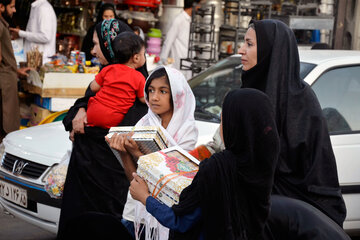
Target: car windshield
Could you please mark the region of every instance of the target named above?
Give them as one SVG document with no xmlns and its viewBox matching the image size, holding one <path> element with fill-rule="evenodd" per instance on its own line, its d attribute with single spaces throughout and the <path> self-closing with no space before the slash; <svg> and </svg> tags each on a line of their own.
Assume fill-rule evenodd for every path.
<svg viewBox="0 0 360 240">
<path fill-rule="evenodd" d="M 301 79 L 305 80 L 303 79 L 314 69 L 316 65 L 314 64 L 303 62 L 301 62 L 300 65 L 300 75 Z"/>
<path fill-rule="evenodd" d="M 241 55 L 234 55 L 232 56 L 220 61 L 198 75 L 189 80 L 189 84 L 192 89 L 196 99 L 196 103 L 195 118 L 198 120 L 214 122 L 219 123 L 221 118 L 221 112 L 222 102 L 226 93 L 234 89 L 241 87 L 241 71 L 242 73 Z M 300 76 L 303 80 L 316 65 L 308 63 L 301 62 L 300 67 Z"/>
<path fill-rule="evenodd" d="M 219 123 L 221 118 L 221 109 L 224 96 L 233 89 L 240 88 L 241 86 L 241 71 L 242 67 L 241 62 L 241 55 L 234 55 L 232 56 L 220 61 L 203 72 L 189 80 L 189 84 L 192 89 L 196 99 L 195 119 L 200 120 Z"/>
</svg>

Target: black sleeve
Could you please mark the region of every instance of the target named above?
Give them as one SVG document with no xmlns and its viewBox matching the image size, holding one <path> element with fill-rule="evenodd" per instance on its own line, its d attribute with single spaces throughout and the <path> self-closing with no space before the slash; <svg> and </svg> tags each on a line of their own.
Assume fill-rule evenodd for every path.
<svg viewBox="0 0 360 240">
<path fill-rule="evenodd" d="M 75 117 L 77 113 L 80 108 L 84 108 L 87 109 L 87 107 L 88 101 L 90 97 L 95 96 L 95 93 L 91 91 L 90 87 L 90 83 L 85 93 L 85 96 L 81 98 L 77 99 L 73 106 L 71 107 L 67 113 L 67 114 L 63 120 L 63 123 L 66 131 L 72 131 L 72 121 Z"/>
</svg>

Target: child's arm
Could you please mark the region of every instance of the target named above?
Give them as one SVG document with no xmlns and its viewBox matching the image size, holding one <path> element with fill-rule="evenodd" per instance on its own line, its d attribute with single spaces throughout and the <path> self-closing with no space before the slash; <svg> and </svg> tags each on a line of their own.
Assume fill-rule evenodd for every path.
<svg viewBox="0 0 360 240">
<path fill-rule="evenodd" d="M 101 86 L 94 80 L 90 83 L 90 87 L 91 91 L 95 92 L 94 93 L 98 92 L 101 88 Z"/>
<path fill-rule="evenodd" d="M 132 180 L 129 188 L 131 196 L 142 203 L 146 206 L 146 210 L 151 214 L 164 226 L 173 230 L 180 232 L 184 232 L 188 231 L 192 227 L 200 220 L 202 215 L 200 207 L 196 208 L 193 212 L 182 216 L 178 216 L 174 213 L 173 209 L 161 203 L 150 195 L 146 182 L 142 179 L 135 173 L 133 173 L 133 180 Z"/>
<path fill-rule="evenodd" d="M 145 104 L 145 98 L 143 97 L 138 99 L 140 100 L 139 101 Z"/>
</svg>

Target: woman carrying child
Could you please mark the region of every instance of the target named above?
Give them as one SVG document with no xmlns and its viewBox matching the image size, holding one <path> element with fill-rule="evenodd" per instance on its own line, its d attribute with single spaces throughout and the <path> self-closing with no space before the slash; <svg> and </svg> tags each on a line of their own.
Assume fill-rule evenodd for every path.
<svg viewBox="0 0 360 240">
<path fill-rule="evenodd" d="M 177 145 L 188 151 L 194 148 L 197 141 L 198 132 L 195 123 L 194 115 L 195 107 L 195 98 L 183 74 L 175 69 L 166 67 L 158 67 L 148 78 L 145 85 L 145 98 L 149 108 L 148 112 L 135 126 L 159 126 L 166 138 L 168 147 Z M 131 139 L 131 134 L 113 135 L 109 141 L 111 147 L 118 150 L 124 164 L 125 171 L 129 179 L 132 180 L 132 174 L 136 169 L 136 163 L 132 159 L 138 159 L 142 154 L 134 140 Z M 129 228 L 131 233 L 134 233 L 133 222 L 143 220 L 148 224 L 145 231 L 149 234 L 150 229 L 155 227 L 159 230 L 159 234 L 167 237 L 169 231 L 151 218 L 151 215 L 147 214 L 145 209 L 137 209 L 144 215 L 138 217 L 142 219 L 135 219 L 135 208 L 137 204 L 142 208 L 141 204 L 131 198 L 129 193 L 122 217 L 126 220 L 122 222 Z M 150 222 L 154 223 L 149 226 Z"/>
<path fill-rule="evenodd" d="M 145 79 L 142 75 L 133 69 L 144 64 L 144 49 L 142 40 L 134 34 L 137 39 L 138 46 L 136 51 L 131 54 L 128 60 L 124 59 L 124 44 L 119 45 L 113 44 L 118 40 L 128 37 L 128 33 L 118 38 L 115 37 L 122 32 L 132 32 L 128 26 L 119 20 L 111 19 L 98 24 L 94 33 L 94 40 L 95 46 L 93 52 L 104 66 L 91 85 L 93 90 L 102 86 L 98 94 L 90 102 L 89 109 L 91 113 L 89 117 L 90 126 L 84 128 L 85 134 L 74 134 L 73 128 L 65 123 L 70 121 L 65 120 L 64 124 L 67 130 L 72 130 L 73 147 L 64 188 L 58 235 L 58 239 L 68 239 L 72 236 L 69 228 L 76 222 L 78 218 L 89 212 L 109 214 L 117 219 L 121 219 L 129 184 L 124 171 L 104 139 L 109 127 L 125 122 L 124 116 L 135 101 L 136 97 L 141 98 Z M 121 108 L 120 117 L 114 117 L 115 121 L 104 123 L 99 115 L 108 121 L 112 120 L 112 107 Z M 132 75 L 126 77 L 126 81 L 122 79 L 116 82 L 121 76 L 115 77 L 119 72 Z M 127 92 L 125 96 L 118 88 L 127 84 Z M 111 103 L 110 98 L 118 100 Z M 115 102 L 118 106 L 108 104 Z M 116 64 L 121 62 L 126 64 Z"/>
<path fill-rule="evenodd" d="M 223 105 L 220 133 L 225 145 L 225 150 L 214 154 L 200 163 L 199 170 L 191 185 L 182 191 L 179 203 L 171 208 L 159 202 L 150 195 L 146 182 L 133 172 L 134 179 L 131 183 L 130 190 L 132 197 L 146 205 L 146 210 L 150 213 L 162 224 L 171 229 L 170 239 L 259 239 L 263 239 L 264 226 L 269 213 L 270 197 L 279 150 L 279 137 L 277 132 L 273 109 L 269 98 L 263 93 L 254 89 L 241 89 L 231 91 L 225 98 Z"/>
</svg>

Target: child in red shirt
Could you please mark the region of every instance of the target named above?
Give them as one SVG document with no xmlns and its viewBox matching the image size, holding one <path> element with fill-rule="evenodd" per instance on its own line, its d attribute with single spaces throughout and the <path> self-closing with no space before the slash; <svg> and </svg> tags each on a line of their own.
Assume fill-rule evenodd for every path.
<svg viewBox="0 0 360 240">
<path fill-rule="evenodd" d="M 144 96 L 144 89 L 145 79 L 143 75 L 134 69 L 144 66 L 145 60 L 145 52 L 144 41 L 138 36 L 131 32 L 123 32 L 117 36 L 112 42 L 113 53 L 117 63 L 108 65 L 102 69 L 100 73 L 96 75 L 95 79 L 91 82 L 90 87 L 93 92 L 97 92 L 95 96 L 90 98 L 88 103 L 87 116 L 88 125 L 101 127 L 106 129 L 118 125 L 123 119 L 125 115 L 138 97 L 141 102 L 145 103 Z M 94 46 L 92 53 L 97 56 L 102 64 L 108 63 L 104 56 L 99 42 L 101 41 L 98 37 L 95 31 L 93 40 Z M 105 41 L 105 46 L 107 45 Z"/>
</svg>

